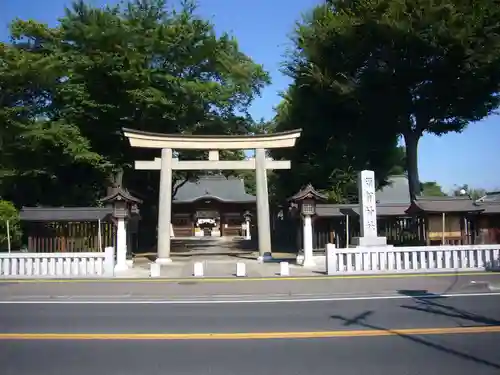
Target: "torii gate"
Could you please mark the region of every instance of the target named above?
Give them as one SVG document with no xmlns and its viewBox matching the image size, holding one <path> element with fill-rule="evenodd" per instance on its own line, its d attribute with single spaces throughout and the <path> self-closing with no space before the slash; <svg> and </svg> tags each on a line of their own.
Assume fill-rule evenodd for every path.
<svg viewBox="0 0 500 375">
<path fill-rule="evenodd" d="M 159 198 L 157 255 L 156 264 L 167 264 L 171 262 L 170 253 L 170 245 L 172 202 L 172 170 L 256 170 L 256 177 L 258 241 L 260 257 L 267 252 L 271 252 L 270 215 L 269 208 L 267 174 L 267 170 L 280 169 L 291 169 L 290 161 L 275 161 L 266 158 L 266 149 L 293 147 L 300 136 L 301 129 L 272 134 L 248 136 L 242 135 L 228 135 L 218 136 L 166 134 L 147 132 L 124 128 L 123 133 L 128 139 L 132 147 L 152 148 L 161 149 L 161 157 L 150 161 L 135 161 L 135 170 L 160 170 L 160 187 Z M 209 150 L 209 160 L 182 161 L 173 157 L 173 149 Z M 219 160 L 219 150 L 255 150 L 255 159 L 237 161 L 227 160 Z"/>
</svg>

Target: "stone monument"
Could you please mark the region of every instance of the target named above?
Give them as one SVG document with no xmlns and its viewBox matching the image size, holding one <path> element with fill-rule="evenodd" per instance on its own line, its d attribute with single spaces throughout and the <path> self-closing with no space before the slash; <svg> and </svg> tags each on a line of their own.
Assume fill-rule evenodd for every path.
<svg viewBox="0 0 500 375">
<path fill-rule="evenodd" d="M 359 209 L 360 221 L 360 237 L 356 237 L 352 239 L 352 246 L 359 247 L 387 246 L 387 237 L 378 237 L 377 224 L 376 189 L 375 184 L 375 176 L 374 171 L 368 170 L 364 170 L 359 173 L 358 178 Z"/>
</svg>

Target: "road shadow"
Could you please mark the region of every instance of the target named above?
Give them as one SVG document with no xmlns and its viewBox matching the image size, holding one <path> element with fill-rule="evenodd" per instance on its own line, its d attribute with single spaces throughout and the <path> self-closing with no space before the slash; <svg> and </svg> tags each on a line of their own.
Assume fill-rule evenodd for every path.
<svg viewBox="0 0 500 375">
<path fill-rule="evenodd" d="M 487 317 L 448 305 L 438 300 L 446 299 L 447 297 L 433 294 L 423 290 L 401 290 L 397 293 L 412 297 L 413 301 L 417 303 L 417 306 L 411 305 L 401 305 L 400 307 L 410 310 L 419 311 L 431 314 L 445 316 L 456 319 L 465 320 L 484 325 L 499 326 L 500 324 L 500 320 Z M 461 326 L 465 326 L 459 322 L 457 322 Z"/>
<path fill-rule="evenodd" d="M 366 322 L 366 319 L 373 315 L 374 311 L 365 311 L 357 316 L 350 318 L 338 315 L 332 315 L 331 319 L 339 320 L 344 322 L 344 326 L 349 326 L 356 325 L 365 328 L 384 331 L 412 342 L 418 344 L 435 349 L 442 352 L 473 362 L 489 367 L 500 370 L 500 364 L 454 349 L 441 344 L 435 343 L 429 340 L 419 337 L 400 333 L 390 329 Z"/>
<path fill-rule="evenodd" d="M 500 363 L 493 362 L 443 345 L 424 338 L 412 335 L 404 334 L 388 328 L 367 322 L 367 320 L 373 316 L 375 312 L 371 310 L 367 310 L 351 318 L 339 315 L 333 315 L 329 318 L 336 320 L 342 321 L 344 326 L 357 326 L 374 330 L 384 331 L 391 334 L 412 342 L 416 344 L 422 345 L 460 358 L 466 360 L 492 368 L 500 370 Z M 422 299 L 429 301 L 433 301 L 440 296 L 431 297 L 419 297 Z M 414 291 L 418 293 L 423 291 Z"/>
</svg>

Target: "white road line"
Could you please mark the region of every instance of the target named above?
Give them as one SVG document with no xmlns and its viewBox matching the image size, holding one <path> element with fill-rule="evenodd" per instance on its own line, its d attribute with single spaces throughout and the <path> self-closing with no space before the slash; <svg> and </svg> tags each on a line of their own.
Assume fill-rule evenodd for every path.
<svg viewBox="0 0 500 375">
<path fill-rule="evenodd" d="M 237 304 L 252 303 L 256 304 L 263 303 L 287 303 L 310 302 L 324 302 L 347 301 L 387 300 L 410 299 L 429 299 L 443 297 L 453 298 L 454 297 L 491 297 L 493 296 L 500 297 L 500 293 L 496 292 L 487 292 L 483 293 L 471 293 L 431 294 L 427 294 L 411 296 L 403 295 L 374 296 L 348 297 L 303 298 L 275 299 L 260 299 L 216 300 L 131 300 L 113 300 L 109 301 L 97 300 L 77 300 L 73 299 L 69 300 L 1 300 L 0 304 L 100 304 L 104 305 L 109 304 L 164 304 L 168 305 L 193 304 Z"/>
</svg>

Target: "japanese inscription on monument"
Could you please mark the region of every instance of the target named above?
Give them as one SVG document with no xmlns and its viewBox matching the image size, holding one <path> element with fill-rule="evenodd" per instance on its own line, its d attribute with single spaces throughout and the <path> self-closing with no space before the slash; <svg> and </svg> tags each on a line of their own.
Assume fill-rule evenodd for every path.
<svg viewBox="0 0 500 375">
<path fill-rule="evenodd" d="M 375 182 L 374 172 L 369 170 L 364 170 L 360 172 L 358 184 L 359 188 L 360 220 L 361 228 L 361 237 L 377 237 L 377 220 L 376 205 Z"/>
</svg>

